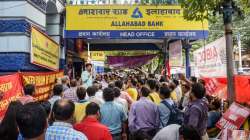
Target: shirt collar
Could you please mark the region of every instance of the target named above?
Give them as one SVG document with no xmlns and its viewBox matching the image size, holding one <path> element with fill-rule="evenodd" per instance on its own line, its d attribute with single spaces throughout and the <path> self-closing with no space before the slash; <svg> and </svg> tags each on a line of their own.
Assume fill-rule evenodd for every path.
<svg viewBox="0 0 250 140">
<path fill-rule="evenodd" d="M 174 104 L 173 100 L 171 98 L 167 98 L 163 100 L 165 100 L 165 101 L 171 104 Z"/>
<path fill-rule="evenodd" d="M 70 123 L 62 122 L 55 122 L 54 121 L 53 126 L 62 127 L 66 127 L 73 128 L 73 127 Z"/>
<path fill-rule="evenodd" d="M 191 105 L 196 104 L 202 101 L 202 99 L 195 99 L 197 100 L 193 101 L 190 103 Z"/>
<path fill-rule="evenodd" d="M 141 96 L 143 97 L 140 97 L 140 100 L 147 100 L 149 98 L 145 97 Z"/>
<path fill-rule="evenodd" d="M 106 101 L 105 104 L 113 104 L 113 101 Z"/>
<path fill-rule="evenodd" d="M 86 117 L 84 120 L 85 123 L 86 121 L 89 122 L 98 122 L 98 120 L 94 117 Z"/>
<path fill-rule="evenodd" d="M 83 103 L 87 102 L 87 100 L 83 99 L 78 101 L 79 103 Z"/>
</svg>

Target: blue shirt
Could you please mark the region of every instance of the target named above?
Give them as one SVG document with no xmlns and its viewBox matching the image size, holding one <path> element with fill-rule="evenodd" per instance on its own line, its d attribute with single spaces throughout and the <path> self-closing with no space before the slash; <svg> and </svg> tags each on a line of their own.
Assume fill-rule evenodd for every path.
<svg viewBox="0 0 250 140">
<path fill-rule="evenodd" d="M 83 83 L 84 87 L 87 88 L 91 86 L 92 86 L 93 82 L 93 79 L 91 75 L 88 71 L 83 71 L 81 76 Z"/>
<path fill-rule="evenodd" d="M 112 101 L 108 102 L 106 102 L 102 105 L 100 109 L 101 117 L 101 123 L 107 126 L 108 127 L 111 134 L 117 134 L 122 132 L 122 123 L 127 120 L 127 116 L 124 111 L 122 106 Z"/>
<path fill-rule="evenodd" d="M 158 107 L 160 116 L 160 128 L 162 128 L 166 126 L 167 126 L 167 124 L 169 120 L 169 118 L 171 114 L 171 112 L 167 106 L 162 103 L 160 103 Z M 164 99 L 169 105 L 173 105 L 174 104 L 173 99 L 172 101 L 169 97 L 168 99 Z"/>
<path fill-rule="evenodd" d="M 217 120 L 218 122 L 221 117 L 221 113 L 218 111 L 211 111 L 209 112 L 208 113 L 208 121 L 207 128 L 211 128 L 215 127 L 215 125 L 217 122 Z"/>
<path fill-rule="evenodd" d="M 87 138 L 84 134 L 73 129 L 72 125 L 68 123 L 62 122 L 54 122 L 52 126 L 48 127 L 45 135 L 45 140 L 87 140 Z"/>
</svg>

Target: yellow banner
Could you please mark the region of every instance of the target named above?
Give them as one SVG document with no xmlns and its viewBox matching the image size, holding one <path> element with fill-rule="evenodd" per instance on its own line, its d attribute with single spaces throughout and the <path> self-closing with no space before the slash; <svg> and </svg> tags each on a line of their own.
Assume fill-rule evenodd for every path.
<svg viewBox="0 0 250 140">
<path fill-rule="evenodd" d="M 59 59 L 60 48 L 58 44 L 49 37 L 43 33 L 37 30 L 36 28 L 32 27 L 31 32 L 31 63 L 50 69 L 55 71 L 59 69 Z"/>
<path fill-rule="evenodd" d="M 105 55 L 104 51 L 91 51 L 91 60 L 96 61 L 105 61 Z"/>
<path fill-rule="evenodd" d="M 180 6 L 144 6 L 132 5 L 134 6 L 128 5 L 104 5 L 100 6 L 96 5 L 93 6 L 89 5 L 76 5 L 72 6 L 67 6 L 66 9 L 66 30 L 125 30 L 123 29 L 130 30 L 208 30 L 208 22 L 204 20 L 204 25 L 199 21 L 188 21 L 184 20 L 183 15 L 183 11 Z"/>
</svg>

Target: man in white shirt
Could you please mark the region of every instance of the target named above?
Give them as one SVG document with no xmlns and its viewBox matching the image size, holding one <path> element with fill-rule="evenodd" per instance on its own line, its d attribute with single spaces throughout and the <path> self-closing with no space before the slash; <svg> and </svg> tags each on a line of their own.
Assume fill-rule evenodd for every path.
<svg viewBox="0 0 250 140">
<path fill-rule="evenodd" d="M 101 105 L 105 102 L 103 100 L 97 97 L 96 96 L 96 88 L 92 86 L 91 86 L 87 88 L 88 100 L 89 102 L 93 102 L 99 105 L 99 106 L 103 106 Z"/>
<path fill-rule="evenodd" d="M 126 114 L 128 114 L 128 104 L 126 100 L 120 97 L 121 93 L 120 89 L 116 87 L 113 89 L 114 93 L 114 97 L 115 95 L 114 101 L 119 104 L 123 107 Z"/>
</svg>

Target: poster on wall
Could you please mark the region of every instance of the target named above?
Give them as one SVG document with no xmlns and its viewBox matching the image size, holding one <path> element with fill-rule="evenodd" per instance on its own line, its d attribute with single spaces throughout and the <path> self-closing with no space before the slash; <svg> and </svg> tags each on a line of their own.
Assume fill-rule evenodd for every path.
<svg viewBox="0 0 250 140">
<path fill-rule="evenodd" d="M 181 67 L 183 66 L 182 51 L 182 44 L 181 40 L 174 42 L 169 44 L 169 63 L 170 67 Z"/>
<path fill-rule="evenodd" d="M 201 77 L 226 77 L 226 48 L 225 37 L 222 37 L 211 43 L 203 47 L 198 49 L 199 50 L 194 51 L 194 58 L 196 70 L 199 75 L 196 76 Z"/>
<path fill-rule="evenodd" d="M 1 76 L 0 77 L 0 91 L 3 93 L 0 93 L 2 97 L 2 99 L 0 101 L 0 120 L 1 120 L 5 113 L 10 102 L 15 100 L 22 96 L 23 94 L 23 89 L 20 78 L 19 73 L 16 73 L 16 74 Z"/>
<path fill-rule="evenodd" d="M 31 30 L 31 55 L 30 53 L 31 59 L 31 63 L 37 65 L 51 70 L 56 71 L 59 69 L 60 50 L 60 49 L 59 45 L 53 40 L 45 34 L 40 31 L 34 27 L 32 27 Z"/>
</svg>

